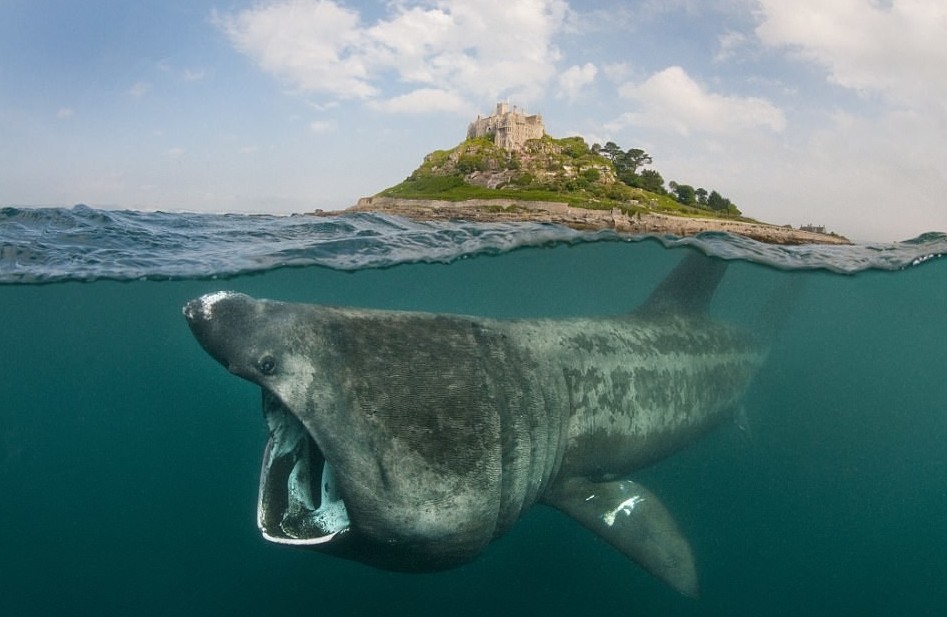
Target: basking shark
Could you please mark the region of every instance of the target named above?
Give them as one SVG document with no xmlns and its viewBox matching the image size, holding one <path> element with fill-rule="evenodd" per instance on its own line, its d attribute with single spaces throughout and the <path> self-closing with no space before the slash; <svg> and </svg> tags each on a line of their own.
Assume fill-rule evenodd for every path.
<svg viewBox="0 0 947 617">
<path fill-rule="evenodd" d="M 658 497 L 628 476 L 686 446 L 732 415 L 766 353 L 756 336 L 712 319 L 705 314 L 727 263 L 695 254 L 686 257 L 636 311 L 618 317 L 502 320 L 458 315 L 348 308 L 259 300 L 234 292 L 215 292 L 188 302 L 183 312 L 201 346 L 229 371 L 260 386 L 269 435 L 261 471 L 257 523 L 264 537 L 275 543 L 303 546 L 391 570 L 426 571 L 445 569 L 470 561 L 512 526 L 534 503 L 548 504 L 569 515 L 680 592 L 696 597 L 699 588 L 691 547 Z"/>
</svg>

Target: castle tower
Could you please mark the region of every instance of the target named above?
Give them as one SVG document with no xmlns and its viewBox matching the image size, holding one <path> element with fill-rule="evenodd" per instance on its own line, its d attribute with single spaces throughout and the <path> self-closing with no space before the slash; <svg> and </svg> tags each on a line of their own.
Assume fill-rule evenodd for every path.
<svg viewBox="0 0 947 617">
<path fill-rule="evenodd" d="M 499 102 L 493 115 L 483 118 L 479 116 L 468 126 L 467 139 L 488 136 L 492 136 L 495 144 L 509 151 L 515 151 L 521 149 L 527 140 L 542 138 L 545 133 L 542 116 L 538 114 L 528 116 L 523 113 L 514 105 L 511 110 L 509 104 L 504 102 Z"/>
</svg>

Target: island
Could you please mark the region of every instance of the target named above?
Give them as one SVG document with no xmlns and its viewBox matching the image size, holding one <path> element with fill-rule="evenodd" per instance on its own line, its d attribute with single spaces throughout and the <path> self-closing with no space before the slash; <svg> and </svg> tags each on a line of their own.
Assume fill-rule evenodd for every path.
<svg viewBox="0 0 947 617">
<path fill-rule="evenodd" d="M 641 149 L 623 150 L 612 142 L 589 145 L 580 137 L 554 138 L 545 133 L 541 115 L 529 115 L 505 103 L 499 103 L 494 114 L 476 118 L 468 127 L 467 138 L 455 148 L 428 153 L 419 167 L 401 183 L 360 201 L 344 211 L 392 214 L 420 221 L 458 220 L 488 222 L 549 222 L 583 230 L 610 229 L 620 233 L 690 236 L 705 232 L 726 232 L 773 244 L 851 244 L 845 237 L 810 226 L 799 228 L 764 223 L 745 217 L 735 204 L 718 192 L 673 181 L 666 184 L 659 171 L 649 167 L 653 159 Z M 339 212 L 317 212 L 326 217 Z"/>
</svg>

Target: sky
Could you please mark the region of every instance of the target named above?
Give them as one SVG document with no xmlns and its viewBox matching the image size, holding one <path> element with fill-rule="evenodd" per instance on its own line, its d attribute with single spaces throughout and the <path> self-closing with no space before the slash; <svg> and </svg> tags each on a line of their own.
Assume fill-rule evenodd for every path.
<svg viewBox="0 0 947 617">
<path fill-rule="evenodd" d="M 453 147 L 465 139 L 467 123 L 504 101 L 544 117 L 547 134 L 646 150 L 663 179 L 719 191 L 750 217 L 778 224 L 818 224 L 860 241 L 901 241 L 929 231 L 947 231 L 947 2 L 940 0 L 477 0 L 386 1 L 282 0 L 0 0 L 0 206 L 66 206 L 82 203 L 101 208 L 282 213 L 342 209 L 406 178 L 429 152 Z"/>
</svg>

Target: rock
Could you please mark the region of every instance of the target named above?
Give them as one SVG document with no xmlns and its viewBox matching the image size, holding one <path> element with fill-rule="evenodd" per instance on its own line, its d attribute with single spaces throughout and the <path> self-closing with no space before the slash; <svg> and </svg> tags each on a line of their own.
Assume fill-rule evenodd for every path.
<svg viewBox="0 0 947 617">
<path fill-rule="evenodd" d="M 790 227 L 725 219 L 685 217 L 653 212 L 635 212 L 632 216 L 618 209 L 600 210 L 573 207 L 563 202 L 550 202 L 502 199 L 486 199 L 462 201 L 414 200 L 375 196 L 360 199 L 358 204 L 344 211 L 320 213 L 319 216 L 332 216 L 347 212 L 374 212 L 397 215 L 419 221 L 460 220 L 487 222 L 544 222 L 560 224 L 582 230 L 613 229 L 619 233 L 670 235 L 685 237 L 711 231 L 721 231 L 750 238 L 764 243 L 786 245 L 821 244 L 848 245 L 851 241 L 841 236 L 797 230 Z"/>
</svg>

